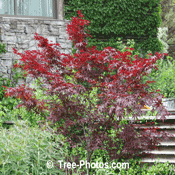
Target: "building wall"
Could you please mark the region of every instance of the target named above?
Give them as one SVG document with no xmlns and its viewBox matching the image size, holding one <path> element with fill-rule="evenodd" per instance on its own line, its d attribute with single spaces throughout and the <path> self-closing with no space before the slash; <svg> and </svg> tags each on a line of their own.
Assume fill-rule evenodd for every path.
<svg viewBox="0 0 175 175">
<path fill-rule="evenodd" d="M 39 35 L 44 37 L 48 39 L 50 44 L 50 41 L 54 41 L 51 43 L 59 43 L 63 49 L 59 48 L 60 53 L 72 54 L 72 41 L 67 39 L 69 37 L 66 31 L 66 24 L 70 22 L 67 20 L 45 19 L 31 19 L 27 18 L 7 17 L 0 17 L 0 39 L 2 44 L 6 44 L 5 50 L 6 48 L 7 52 L 6 53 L 0 54 L 0 73 L 3 77 L 10 78 L 14 72 L 12 72 L 12 64 L 13 64 L 15 60 L 19 60 L 21 58 L 20 56 L 13 53 L 13 48 L 17 49 L 18 52 L 23 53 L 27 50 L 37 50 L 38 48 L 37 44 L 40 42 L 34 39 L 34 35 L 36 31 Z M 26 82 L 27 83 L 31 86 L 32 83 L 34 79 L 30 76 L 28 76 Z M 21 78 L 17 84 L 17 85 L 21 84 L 23 80 Z"/>
</svg>

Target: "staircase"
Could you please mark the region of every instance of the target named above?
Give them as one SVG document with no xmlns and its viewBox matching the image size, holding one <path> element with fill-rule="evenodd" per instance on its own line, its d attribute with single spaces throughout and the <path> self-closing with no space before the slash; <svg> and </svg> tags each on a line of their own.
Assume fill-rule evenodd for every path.
<svg viewBox="0 0 175 175">
<path fill-rule="evenodd" d="M 148 163 L 150 168 L 155 162 L 166 163 L 168 160 L 169 164 L 174 164 L 175 166 L 175 110 L 169 110 L 167 111 L 172 113 L 172 115 L 166 116 L 166 119 L 163 124 L 162 120 L 161 123 L 159 120 L 161 116 L 158 116 L 156 121 L 158 124 L 159 125 L 149 126 L 142 126 L 141 124 L 141 130 L 145 128 L 159 127 L 160 129 L 157 131 L 165 131 L 171 134 L 173 134 L 172 135 L 169 141 L 166 141 L 162 139 L 162 143 L 161 141 L 158 147 L 158 149 L 151 151 L 148 152 L 151 153 L 155 155 L 153 159 L 149 158 L 145 158 L 141 159 L 141 166 L 142 166 L 146 163 Z M 148 123 L 150 121 L 157 118 L 154 116 L 142 116 L 144 117 L 139 117 L 137 118 L 141 119 L 145 118 Z M 130 118 L 126 120 L 132 120 L 132 118 Z"/>
</svg>

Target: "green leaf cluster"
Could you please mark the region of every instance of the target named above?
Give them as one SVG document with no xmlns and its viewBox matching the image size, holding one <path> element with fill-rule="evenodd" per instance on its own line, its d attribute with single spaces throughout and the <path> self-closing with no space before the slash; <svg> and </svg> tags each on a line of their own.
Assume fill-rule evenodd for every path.
<svg viewBox="0 0 175 175">
<path fill-rule="evenodd" d="M 150 84 L 149 87 L 150 87 L 149 89 L 150 93 L 153 89 L 158 90 L 160 90 L 160 93 L 166 97 L 164 98 L 175 98 L 175 60 L 172 59 L 172 57 L 167 56 L 167 59 L 162 59 L 157 62 L 159 67 L 158 66 L 158 70 L 152 70 L 148 77 L 144 77 L 144 81 L 148 81 L 147 80 L 151 81 L 155 81 L 155 83 Z"/>
<path fill-rule="evenodd" d="M 143 52 L 144 56 L 149 49 L 155 54 L 155 52 L 159 52 L 163 49 L 163 45 L 157 37 L 157 33 L 158 33 L 157 29 L 161 24 L 161 9 L 160 0 L 146 0 L 144 1 L 140 0 L 136 1 L 132 0 L 127 0 L 123 1 L 119 0 L 114 1 L 108 0 L 104 1 L 96 0 L 94 4 L 94 0 L 90 0 L 86 1 L 82 0 L 68 0 L 70 1 L 65 0 L 66 5 L 64 9 L 65 13 L 65 19 L 70 21 L 73 16 L 77 16 L 76 12 L 80 9 L 85 18 L 91 22 L 90 26 L 85 27 L 90 31 L 93 38 L 88 37 L 88 46 L 97 46 L 97 50 L 101 50 L 108 46 L 118 49 L 117 41 L 119 41 L 119 38 L 124 41 L 127 38 L 133 38 L 136 42 L 135 49 Z"/>
</svg>

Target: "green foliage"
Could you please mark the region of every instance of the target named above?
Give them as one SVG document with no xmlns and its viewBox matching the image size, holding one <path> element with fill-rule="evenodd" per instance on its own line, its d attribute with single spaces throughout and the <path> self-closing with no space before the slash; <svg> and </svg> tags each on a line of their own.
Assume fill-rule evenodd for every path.
<svg viewBox="0 0 175 175">
<path fill-rule="evenodd" d="M 38 175 L 43 173 L 46 174 L 56 174 L 58 173 L 64 175 L 63 170 L 59 170 L 54 163 L 58 163 L 54 160 L 65 160 L 64 158 L 67 151 L 63 148 L 64 144 L 63 140 L 64 140 L 61 136 L 55 135 L 48 126 L 44 128 L 49 130 L 47 131 L 42 128 L 37 127 L 33 128 L 29 127 L 27 122 L 22 122 L 16 122 L 14 127 L 12 127 L 8 130 L 0 127 L 0 136 L 1 140 L 0 145 L 0 174 L 5 175 L 12 175 L 34 174 Z M 52 161 L 54 166 L 50 170 L 47 166 L 47 161 Z M 54 143 L 53 141 L 54 138 Z"/>
<path fill-rule="evenodd" d="M 152 166 L 149 168 L 148 164 L 145 164 L 143 167 L 139 166 L 140 162 L 139 164 L 135 161 L 131 160 L 131 165 L 129 169 L 127 170 L 122 169 L 119 174 L 120 175 L 131 175 L 129 174 L 138 175 L 160 175 L 158 174 L 165 175 L 175 175 L 175 167 L 174 165 L 170 165 L 168 162 L 164 163 L 157 163 L 157 162 Z"/>
<path fill-rule="evenodd" d="M 161 51 L 163 47 L 162 43 L 156 38 L 157 32 L 156 28 L 160 27 L 161 23 L 161 16 L 160 12 L 161 12 L 160 0 L 141 1 L 133 1 L 129 0 L 123 1 L 117 1 L 105 0 L 107 1 L 96 0 L 94 4 L 94 0 L 83 1 L 81 0 L 74 0 L 68 1 L 66 0 L 65 13 L 65 19 L 70 21 L 72 16 L 77 16 L 76 12 L 80 9 L 85 18 L 91 22 L 91 25 L 86 28 L 90 31 L 93 38 L 88 38 L 88 46 L 97 46 L 97 50 L 103 50 L 103 48 L 108 46 L 112 47 L 117 48 L 116 42 L 120 40 L 118 38 L 125 39 L 124 37 L 129 36 L 138 37 L 136 41 L 135 49 L 139 50 L 141 47 L 144 55 L 147 50 L 151 50 L 153 53 Z M 149 39 L 141 39 L 146 36 Z M 107 41 L 102 41 L 103 39 L 107 39 Z"/>
<path fill-rule="evenodd" d="M 104 167 L 102 168 L 90 168 L 90 175 L 96 174 L 99 175 L 103 175 L 107 173 L 108 174 L 113 175 L 111 174 L 118 175 L 131 175 L 129 174 L 138 175 L 160 175 L 158 174 L 164 175 L 168 174 L 169 175 L 175 175 L 175 167 L 174 165 L 170 165 L 168 162 L 164 163 L 159 163 L 155 162 L 150 168 L 148 163 L 145 163 L 142 167 L 141 164 L 141 158 L 135 157 L 137 158 L 131 159 L 129 159 L 129 163 L 127 160 L 123 159 L 119 159 L 111 161 L 110 162 L 110 158 L 105 150 L 101 150 L 99 149 L 94 151 L 92 156 L 91 163 L 97 163 L 98 161 L 98 165 L 101 163 L 103 163 Z M 87 160 L 85 159 L 86 153 L 86 151 L 81 151 L 85 149 L 84 148 L 80 146 L 79 149 L 78 154 L 79 152 L 79 158 L 81 158 L 81 160 Z M 76 150 L 74 149 L 71 150 L 71 152 L 69 148 L 69 155 L 71 158 L 69 158 L 73 161 L 74 160 L 73 157 L 76 155 L 78 155 Z M 83 172 L 83 166 L 81 169 L 77 167 L 77 169 L 78 173 Z M 114 166 L 118 164 L 118 166 L 114 167 L 115 168 L 110 167 L 114 161 Z M 105 164 L 106 162 L 108 166 L 106 169 Z"/>
<path fill-rule="evenodd" d="M 154 69 L 148 77 L 144 77 L 144 81 L 148 81 L 147 80 L 151 81 L 155 81 L 156 82 L 149 85 L 150 86 L 149 91 L 153 91 L 151 90 L 156 89 L 156 90 L 160 89 L 160 93 L 164 95 L 167 98 L 175 98 L 175 66 L 175 62 L 172 58 L 172 57 L 167 56 L 167 61 L 165 58 L 164 60 L 162 59 L 158 61 L 158 64 L 159 68 L 157 71 L 155 70 Z"/>
<path fill-rule="evenodd" d="M 21 117 L 21 119 L 26 120 L 30 123 L 30 126 L 34 126 L 38 125 L 38 121 L 45 119 L 43 116 L 43 114 L 37 115 L 32 111 L 30 112 L 23 108 L 16 109 L 16 106 L 21 102 L 20 100 L 15 98 L 16 97 L 8 97 L 8 99 L 5 95 L 5 91 L 4 91 L 6 88 L 2 86 L 11 87 L 15 87 L 18 82 L 19 79 L 21 78 L 25 80 L 26 80 L 26 77 L 24 76 L 26 73 L 26 71 L 19 71 L 20 68 L 12 68 L 13 74 L 12 79 L 4 78 L 3 79 L 1 74 L 0 81 L 0 126 L 1 124 L 1 127 L 5 120 L 6 121 L 14 121 L 18 120 L 18 117 Z M 17 64 L 17 60 L 16 60 L 13 65 Z M 4 50 L 0 50 L 3 52 L 4 52 Z"/>
<path fill-rule="evenodd" d="M 13 97 L 11 98 L 7 98 L 5 95 L 5 91 L 4 93 L 5 88 L 2 86 L 10 87 L 14 87 L 15 85 L 15 83 L 11 84 L 11 80 L 7 78 L 3 78 L 2 74 L 0 77 L 0 124 L 1 126 L 3 122 L 7 120 L 11 120 L 11 118 L 10 111 L 14 109 L 14 107 L 18 104 L 18 100 Z M 14 74 L 12 78 L 17 82 L 19 78 L 23 77 L 22 75 L 17 72 L 15 71 L 17 70 L 11 69 L 17 74 Z M 0 54 L 8 52 L 7 51 L 5 48 L 7 46 L 4 44 L 0 44 Z"/>
<path fill-rule="evenodd" d="M 5 50 L 6 44 L 4 44 L 0 43 L 0 54 L 8 52 L 7 51 L 6 48 Z"/>
<path fill-rule="evenodd" d="M 28 121 L 30 127 L 33 127 L 38 126 L 39 123 L 37 122 L 41 121 L 45 121 L 45 117 L 43 117 L 40 113 L 39 115 L 37 114 L 33 111 L 29 111 L 25 108 L 27 107 L 21 107 L 17 109 L 13 109 L 12 111 L 9 111 L 9 117 L 8 119 L 6 115 L 6 120 L 8 120 L 17 121 L 20 116 L 21 121 L 22 120 L 24 120 Z"/>
<path fill-rule="evenodd" d="M 5 97 L 5 95 L 3 90 L 6 88 L 2 87 L 3 85 L 8 87 L 12 87 L 10 85 L 10 80 L 6 78 L 2 79 L 1 77 L 0 82 L 0 93 L 1 97 L 0 102 L 0 111 L 1 109 L 0 116 L 0 123 L 1 125 L 4 121 L 8 121 L 12 119 L 10 114 L 11 110 L 13 110 L 16 105 L 18 104 L 16 99 L 14 97 L 10 98 Z M 5 79 L 7 82 L 6 84 L 4 81 Z"/>
<path fill-rule="evenodd" d="M 2 78 L 2 76 L 1 74 L 0 81 L 0 110 L 1 108 L 0 117 L 0 124 L 1 126 L 4 121 L 13 120 L 13 118 L 11 116 L 11 112 L 14 108 L 15 110 L 16 105 L 20 104 L 19 103 L 19 99 L 17 99 L 14 97 L 7 98 L 5 95 L 5 91 L 4 91 L 6 88 L 2 86 L 11 87 L 15 87 L 16 83 L 18 82 L 19 78 L 22 78 L 27 79 L 24 76 L 25 71 L 24 73 L 18 73 L 16 69 L 12 68 L 12 72 L 13 70 L 15 73 L 12 77 L 13 80 L 15 80 L 15 82 L 12 82 L 12 80 L 7 78 Z M 15 63 L 13 64 L 16 64 L 16 60 Z"/>
</svg>

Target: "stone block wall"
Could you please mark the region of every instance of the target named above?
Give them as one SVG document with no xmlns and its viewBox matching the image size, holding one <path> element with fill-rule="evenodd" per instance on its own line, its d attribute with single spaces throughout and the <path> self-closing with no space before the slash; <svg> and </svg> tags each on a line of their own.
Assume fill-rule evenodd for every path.
<svg viewBox="0 0 175 175">
<path fill-rule="evenodd" d="M 39 36 L 42 36 L 48 39 L 50 43 L 59 43 L 63 49 L 59 48 L 60 53 L 72 54 L 72 41 L 67 39 L 69 36 L 66 31 L 67 25 L 70 21 L 69 20 L 43 19 L 20 18 L 12 17 L 0 17 L 0 41 L 2 44 L 6 44 L 5 50 L 6 48 L 7 52 L 6 53 L 0 54 L 0 75 L 2 75 L 2 77 L 10 78 L 14 72 L 12 72 L 12 66 L 15 60 L 19 60 L 21 58 L 20 56 L 13 53 L 13 48 L 17 49 L 18 52 L 23 53 L 27 50 L 35 50 L 39 49 L 37 45 L 39 42 L 34 39 L 35 32 L 37 32 Z M 31 76 L 27 76 L 27 78 L 25 82 L 29 84 L 30 88 L 34 80 Z M 19 79 L 18 83 L 16 84 L 18 85 L 22 84 L 23 79 Z"/>
</svg>

